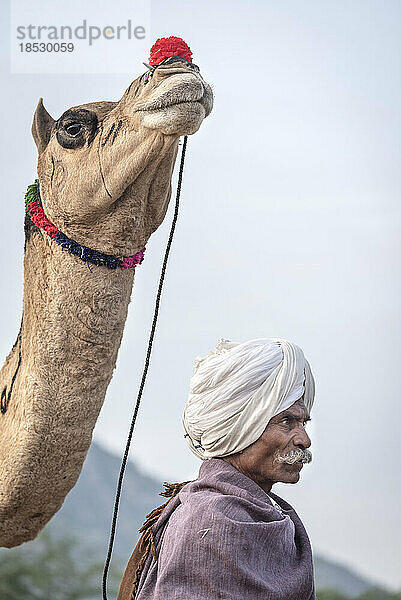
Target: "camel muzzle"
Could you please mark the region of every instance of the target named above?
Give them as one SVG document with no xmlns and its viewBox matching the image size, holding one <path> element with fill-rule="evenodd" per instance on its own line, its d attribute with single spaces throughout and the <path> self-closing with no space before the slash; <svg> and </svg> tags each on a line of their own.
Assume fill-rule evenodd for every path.
<svg viewBox="0 0 401 600">
<path fill-rule="evenodd" d="M 170 75 L 168 79 L 162 81 L 154 90 L 148 99 L 137 107 L 138 112 L 160 110 L 176 104 L 180 104 L 186 102 L 201 102 L 205 95 L 205 87 L 200 78 L 190 73 L 185 72 L 177 74 Z"/>
</svg>

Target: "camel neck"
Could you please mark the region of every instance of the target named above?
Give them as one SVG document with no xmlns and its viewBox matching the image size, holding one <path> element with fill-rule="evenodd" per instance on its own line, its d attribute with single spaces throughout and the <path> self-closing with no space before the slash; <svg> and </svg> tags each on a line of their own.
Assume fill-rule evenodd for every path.
<svg viewBox="0 0 401 600">
<path fill-rule="evenodd" d="M 111 270 L 120 268 L 125 269 L 133 268 L 142 263 L 144 257 L 145 247 L 133 255 L 121 258 L 92 249 L 70 238 L 64 233 L 59 230 L 47 217 L 44 211 L 39 192 L 39 181 L 37 178 L 33 184 L 29 185 L 25 196 L 26 214 L 27 221 L 26 226 L 27 230 L 30 230 L 31 224 L 42 230 L 48 236 L 58 244 L 60 248 L 77 257 L 84 262 L 97 266 L 101 266 Z"/>
<path fill-rule="evenodd" d="M 107 339 L 107 346 L 115 336 L 120 337 L 125 320 L 133 282 L 134 270 L 125 271 L 121 269 L 110 270 L 102 266 L 90 266 L 76 257 L 64 252 L 40 231 L 32 234 L 26 246 L 24 273 L 24 330 L 27 318 L 34 319 L 36 326 L 32 321 L 27 328 L 31 336 L 35 336 L 37 328 L 46 323 L 46 328 L 59 332 L 57 338 L 65 340 L 67 347 L 71 345 L 78 351 L 79 346 L 86 346 L 87 354 L 96 349 L 90 347 L 90 343 L 96 344 Z"/>
</svg>

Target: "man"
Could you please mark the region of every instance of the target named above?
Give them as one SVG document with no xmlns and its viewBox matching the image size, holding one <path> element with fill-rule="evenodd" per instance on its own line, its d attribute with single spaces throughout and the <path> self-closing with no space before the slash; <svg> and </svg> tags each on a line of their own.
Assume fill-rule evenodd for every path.
<svg viewBox="0 0 401 600">
<path fill-rule="evenodd" d="M 193 452 L 203 460 L 198 479 L 183 486 L 177 495 L 168 502 L 159 518 L 157 513 L 151 514 L 144 536 L 131 558 L 121 586 L 119 600 L 215 600 L 315 600 L 311 546 L 303 524 L 291 506 L 270 491 L 276 482 L 297 483 L 303 465 L 311 460 L 309 437 L 305 430 L 314 398 L 314 381 L 309 365 L 299 347 L 283 339 L 259 339 L 240 344 L 221 340 L 214 352 L 197 361 L 183 418 L 186 440 Z"/>
</svg>

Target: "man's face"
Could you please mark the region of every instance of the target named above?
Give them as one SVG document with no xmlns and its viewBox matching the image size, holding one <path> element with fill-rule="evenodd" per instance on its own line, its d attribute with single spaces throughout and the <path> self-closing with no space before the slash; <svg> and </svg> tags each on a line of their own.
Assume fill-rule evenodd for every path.
<svg viewBox="0 0 401 600">
<path fill-rule="evenodd" d="M 270 491 L 272 485 L 277 482 L 290 483 L 298 482 L 303 464 L 299 459 L 291 465 L 285 460 L 292 451 L 305 450 L 312 444 L 304 426 L 311 419 L 301 398 L 289 408 L 272 418 L 259 439 L 241 452 L 225 458 L 241 472 L 257 483 L 266 491 Z"/>
</svg>

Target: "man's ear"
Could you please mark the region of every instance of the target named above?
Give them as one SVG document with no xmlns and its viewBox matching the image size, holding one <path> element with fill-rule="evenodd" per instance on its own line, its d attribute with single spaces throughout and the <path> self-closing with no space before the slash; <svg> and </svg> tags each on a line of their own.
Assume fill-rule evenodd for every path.
<svg viewBox="0 0 401 600">
<path fill-rule="evenodd" d="M 32 134 L 37 147 L 39 153 L 43 152 L 49 141 L 52 129 L 55 121 L 50 115 L 45 108 L 43 104 L 43 100 L 44 99 L 40 98 L 34 115 L 32 127 Z"/>
</svg>

